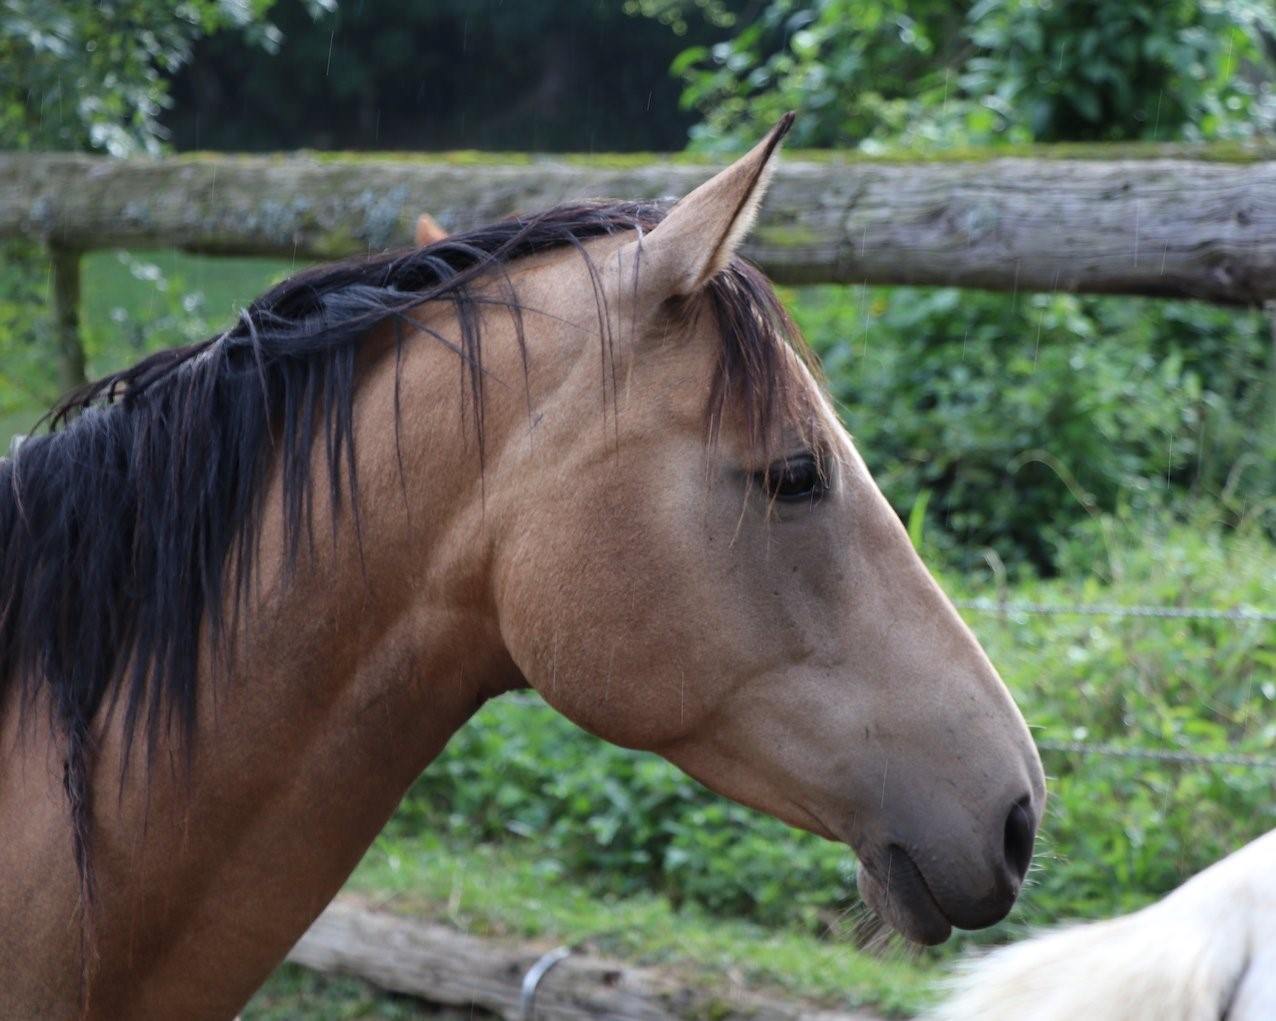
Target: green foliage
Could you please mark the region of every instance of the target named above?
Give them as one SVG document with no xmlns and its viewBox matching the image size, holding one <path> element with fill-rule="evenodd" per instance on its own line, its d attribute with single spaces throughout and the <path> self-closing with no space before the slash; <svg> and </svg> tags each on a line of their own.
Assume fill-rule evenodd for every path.
<svg viewBox="0 0 1276 1021">
<path fill-rule="evenodd" d="M 847 853 L 715 796 L 661 760 L 603 745 L 560 717 L 539 708 L 496 703 L 454 737 L 446 753 L 421 777 L 388 830 L 391 835 L 432 830 L 474 842 L 528 838 L 573 874 L 591 876 L 608 891 L 625 895 L 658 888 L 675 903 L 691 902 L 711 910 L 770 922 L 815 917 L 814 909 L 829 904 L 829 890 L 850 891 Z M 756 838 L 741 846 L 740 837 L 747 832 Z"/>
<path fill-rule="evenodd" d="M 670 27 L 676 36 L 683 36 L 687 33 L 691 19 L 697 14 L 715 28 L 731 28 L 738 22 L 727 0 L 624 0 L 623 9 L 627 15 L 652 18 Z"/>
<path fill-rule="evenodd" d="M 0 454 L 7 450 L 9 435 L 16 431 L 25 431 L 56 394 L 57 376 L 48 355 L 52 345 L 52 323 L 45 310 L 48 271 L 34 246 L 25 242 L 9 241 L 0 243 L 0 424 L 9 424 L 9 428 L 0 427 Z"/>
<path fill-rule="evenodd" d="M 693 144 L 703 148 L 736 147 L 757 138 L 785 109 L 799 109 L 795 142 L 810 146 L 851 146 L 911 143 L 952 145 L 1002 141 L 1113 140 L 1239 137 L 1267 131 L 1276 123 L 1272 57 L 1266 48 L 1276 36 L 1276 10 L 1260 0 L 965 0 L 770 0 L 757 18 L 727 42 L 685 49 L 671 67 L 686 83 L 682 101 L 704 117 L 692 133 Z"/>
<path fill-rule="evenodd" d="M 953 562 L 967 569 L 982 563 L 989 548 L 1012 567 L 1028 563 L 1053 571 L 1056 545 L 1093 514 L 1128 507 L 1140 512 L 1194 494 L 1211 494 L 1237 519 L 1256 514 L 1276 528 L 1276 376 L 1268 324 L 1263 315 L 1187 303 L 1054 295 L 1006 296 L 950 289 L 855 289 L 827 287 L 799 292 L 788 302 L 809 341 L 820 354 L 832 393 L 884 491 L 904 517 L 925 497 L 931 534 Z"/>
<path fill-rule="evenodd" d="M 1276 32 L 1276 10 L 1265 0 L 977 0 L 968 13 L 968 38 L 977 51 L 963 66 L 959 87 L 964 96 L 980 99 L 1000 113 L 1007 127 L 1020 127 L 1036 140 L 1106 140 L 1234 137 L 1270 130 L 1276 120 L 1276 97 L 1271 88 L 1271 65 L 1262 34 Z"/>
<path fill-rule="evenodd" d="M 440 835 L 463 844 L 526 842 L 542 857 L 598 893 L 662 892 L 676 903 L 816 932 L 856 906 L 849 852 L 717 798 L 661 760 L 599 743 L 543 707 L 496 703 L 482 710 L 410 792 L 387 833 L 388 840 L 409 841 L 414 834 Z M 1242 750 L 1267 755 L 1276 739 L 1276 633 L 1271 624 L 1075 617 L 971 618 L 1040 738 L 1097 741 L 1202 751 Z M 1105 915 L 1144 903 L 1276 823 L 1269 773 L 1238 768 L 1206 768 L 1046 753 L 1052 791 L 1035 880 L 1009 924 L 1042 924 L 1080 915 Z M 1226 534 L 1203 512 L 1185 526 L 1163 515 L 1102 517 L 1059 550 L 1070 579 L 1020 582 L 1009 596 L 1033 601 L 1269 606 L 1276 549 L 1252 528 Z"/>
<path fill-rule="evenodd" d="M 160 152 L 165 134 L 158 118 L 169 104 L 169 77 L 190 59 L 196 39 L 232 27 L 256 44 L 271 48 L 281 41 L 278 32 L 263 19 L 275 0 L 186 0 L 176 4 L 161 0 L 0 0 L 0 149 L 99 150 L 118 156 Z M 6 243 L 0 271 L 0 412 L 8 431 L 30 425 L 17 419 L 16 408 L 28 400 L 45 407 L 55 397 L 58 374 L 50 368 L 55 354 L 45 292 L 34 283 L 48 279 L 44 255 L 34 243 Z M 318 11 L 336 0 L 307 0 L 308 8 Z"/>
<path fill-rule="evenodd" d="M 986 617 L 977 622 L 979 634 L 1040 737 L 1211 753 L 1241 751 L 1268 757 L 1276 743 L 1276 631 L 1271 623 L 1196 620 L 1013 617 L 1003 623 Z M 1034 922 L 1128 911 L 1276 825 L 1271 770 L 1185 766 L 1157 762 L 1048 753 L 1051 800 L 1035 877 L 1023 917 Z M 1228 534 L 1218 528 L 1210 505 L 1202 504 L 1186 525 L 1148 514 L 1097 519 L 1060 550 L 1060 566 L 1074 582 L 1020 584 L 1011 597 L 1031 601 L 1144 603 L 1149 605 L 1272 608 L 1271 578 L 1276 577 L 1276 549 L 1253 527 Z"/>
<path fill-rule="evenodd" d="M 710 47 L 690 47 L 678 56 L 670 69 L 686 82 L 682 103 L 699 111 L 705 119 L 692 132 L 693 144 L 701 148 L 730 148 L 749 143 L 790 108 L 801 112 L 793 127 L 793 145 L 800 146 L 847 145 L 877 133 L 892 104 L 927 87 L 937 66 L 955 58 L 948 49 L 959 42 L 962 8 L 940 0 L 877 0 L 867 3 L 857 0 L 773 0 L 733 38 Z"/>
<path fill-rule="evenodd" d="M 159 0 L 101 0 L 91 3 L 44 0 L 2 0 L 0 20 L 0 144 L 9 149 L 98 149 L 117 155 L 159 151 L 163 134 L 158 118 L 168 103 L 168 77 L 190 59 L 193 44 L 199 37 L 227 28 L 239 29 L 260 46 L 277 47 L 280 35 L 263 19 L 275 0 L 185 0 L 177 4 Z"/>
</svg>

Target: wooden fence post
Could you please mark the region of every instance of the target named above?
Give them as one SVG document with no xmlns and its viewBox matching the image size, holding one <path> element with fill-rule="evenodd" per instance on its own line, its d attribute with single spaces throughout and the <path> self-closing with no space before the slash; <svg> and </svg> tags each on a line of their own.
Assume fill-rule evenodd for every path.
<svg viewBox="0 0 1276 1021">
<path fill-rule="evenodd" d="M 49 245 L 52 283 L 52 300 L 59 386 L 64 393 L 87 383 L 85 351 L 80 334 L 81 251 L 58 245 Z"/>
</svg>

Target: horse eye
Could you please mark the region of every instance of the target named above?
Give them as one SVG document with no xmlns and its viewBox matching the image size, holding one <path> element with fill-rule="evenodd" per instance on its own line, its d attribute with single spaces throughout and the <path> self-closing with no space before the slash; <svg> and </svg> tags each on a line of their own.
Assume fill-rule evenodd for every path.
<svg viewBox="0 0 1276 1021">
<path fill-rule="evenodd" d="M 826 493 L 827 485 L 821 467 L 814 455 L 805 454 L 777 462 L 761 473 L 761 483 L 770 498 L 787 503 L 814 502 Z"/>
</svg>

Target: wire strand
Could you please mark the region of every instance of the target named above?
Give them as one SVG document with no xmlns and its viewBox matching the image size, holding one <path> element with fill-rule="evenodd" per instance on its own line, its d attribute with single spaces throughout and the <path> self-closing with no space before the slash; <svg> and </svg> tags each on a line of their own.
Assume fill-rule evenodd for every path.
<svg viewBox="0 0 1276 1021">
<path fill-rule="evenodd" d="M 1039 603 L 1001 601 L 985 598 L 952 600 L 956 608 L 998 615 L 1018 614 L 1100 616 L 1175 619 L 1195 619 L 1246 622 L 1276 622 L 1276 611 L 1259 610 L 1246 608 L 1221 609 L 1132 605 Z"/>
</svg>

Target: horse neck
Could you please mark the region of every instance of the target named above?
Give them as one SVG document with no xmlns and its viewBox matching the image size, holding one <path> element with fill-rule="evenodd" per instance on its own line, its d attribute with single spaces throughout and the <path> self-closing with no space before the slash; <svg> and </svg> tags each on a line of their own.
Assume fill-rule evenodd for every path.
<svg viewBox="0 0 1276 1021">
<path fill-rule="evenodd" d="M 523 683 L 502 645 L 491 608 L 482 497 L 472 440 L 451 409 L 457 405 L 455 364 L 445 350 L 414 341 L 402 362 L 402 422 L 396 451 L 394 358 L 371 348 L 355 407 L 362 515 L 341 514 L 334 530 L 320 489 L 316 499 L 315 546 L 290 573 L 284 567 L 280 483 L 270 482 L 262 522 L 259 582 L 242 612 L 232 671 L 225 678 L 203 672 L 191 769 L 183 770 L 178 746 L 161 746 L 147 771 L 136 760 L 118 788 L 124 743 L 122 713 L 114 713 L 102 735 L 95 777 L 96 969 L 92 999 L 104 1016 L 231 1016 L 340 887 L 412 782 L 485 698 Z M 25 953 L 8 955 L 31 973 L 12 977 L 18 999 L 43 1016 L 58 1016 L 48 1005 L 78 1002 L 76 942 L 66 936 L 79 899 L 56 752 L 39 726 L 20 736 L 6 711 L 6 763 L 0 770 L 0 830 L 10 835 L 0 856 L 0 916 L 32 919 Z M 47 871 L 55 863 L 48 881 L 34 892 L 24 877 Z"/>
</svg>

